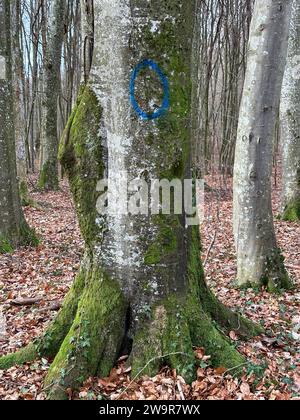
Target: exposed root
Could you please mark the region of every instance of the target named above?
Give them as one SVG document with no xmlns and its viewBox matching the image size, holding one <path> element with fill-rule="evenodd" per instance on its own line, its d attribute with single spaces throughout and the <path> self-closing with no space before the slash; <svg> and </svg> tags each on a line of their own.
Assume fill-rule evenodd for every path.
<svg viewBox="0 0 300 420">
<path fill-rule="evenodd" d="M 76 278 L 70 290 L 65 299 L 62 307 L 55 318 L 52 324 L 48 328 L 42 338 L 38 340 L 37 345 L 39 354 L 47 357 L 54 358 L 59 350 L 61 345 L 62 344 L 72 325 L 78 308 L 78 304 L 85 286 L 85 280 L 86 274 L 83 268 Z"/>
<path fill-rule="evenodd" d="M 175 369 L 188 382 L 192 382 L 195 378 L 195 366 L 196 362 L 193 350 L 193 346 L 204 347 L 207 353 L 212 356 L 212 364 L 216 367 L 223 367 L 231 369 L 239 367 L 245 363 L 245 358 L 232 346 L 230 342 L 214 325 L 211 319 L 201 308 L 199 301 L 192 296 L 184 305 L 174 297 L 167 300 L 155 308 L 152 320 L 146 324 L 144 329 L 138 333 L 134 340 L 133 349 L 130 360 L 132 367 L 132 372 L 135 377 L 140 373 L 152 376 L 156 374 L 162 366 L 166 364 Z"/>
<path fill-rule="evenodd" d="M 15 353 L 0 357 L 0 370 L 5 370 L 11 368 L 11 367 L 21 365 L 28 362 L 32 362 L 38 358 L 39 354 L 36 346 L 33 342 L 27 346 L 19 351 Z"/>
<path fill-rule="evenodd" d="M 59 350 L 54 361 L 51 366 L 44 385 L 48 391 L 49 399 L 55 399 L 62 396 L 64 389 L 77 389 L 87 377 L 98 375 L 107 376 L 112 368 L 119 354 L 125 331 L 125 324 L 127 305 L 117 284 L 110 279 L 106 279 L 101 272 L 95 270 L 92 274 L 81 298 L 75 319 Z"/>
<path fill-rule="evenodd" d="M 214 321 L 220 326 L 224 332 L 228 334 L 233 331 L 242 339 L 247 340 L 256 336 L 260 335 L 265 331 L 262 327 L 254 323 L 238 313 L 233 311 L 221 303 L 205 285 L 206 293 L 200 295 L 206 298 L 201 300 L 204 311 L 211 316 Z"/>
<path fill-rule="evenodd" d="M 87 378 L 98 375 L 103 377 L 109 374 L 120 354 L 121 348 L 127 333 L 127 316 L 129 303 L 125 299 L 118 283 L 104 274 L 97 265 L 90 265 L 87 260 L 66 298 L 64 305 L 55 320 L 41 339 L 16 354 L 0 358 L 0 368 L 5 369 L 14 365 L 33 360 L 40 356 L 55 357 L 45 381 L 45 389 L 49 399 L 58 400 L 67 398 L 67 389 L 78 389 Z M 133 344 L 130 360 L 133 377 L 146 374 L 152 377 L 166 364 L 175 370 L 189 382 L 194 381 L 196 361 L 192 346 L 205 348 L 206 353 L 210 355 L 213 366 L 226 368 L 239 373 L 246 360 L 234 347 L 221 330 L 233 330 L 246 339 L 262 332 L 261 328 L 232 312 L 217 301 L 206 285 L 197 246 L 198 233 L 195 229 L 188 267 L 188 283 L 185 291 L 180 294 L 175 293 L 163 299 L 152 306 L 151 316 L 138 319 L 137 329 L 133 334 Z"/>
</svg>

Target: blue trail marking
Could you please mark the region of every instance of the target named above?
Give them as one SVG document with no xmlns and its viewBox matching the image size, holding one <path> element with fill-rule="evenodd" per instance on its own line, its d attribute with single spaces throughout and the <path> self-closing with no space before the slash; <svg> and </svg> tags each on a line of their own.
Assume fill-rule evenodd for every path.
<svg viewBox="0 0 300 420">
<path fill-rule="evenodd" d="M 170 104 L 169 91 L 169 85 L 168 80 L 158 65 L 154 61 L 146 59 L 139 63 L 134 70 L 131 77 L 130 84 L 130 97 L 131 103 L 135 111 L 141 119 L 146 120 L 153 120 L 158 118 L 165 114 L 169 108 Z M 161 107 L 156 110 L 155 112 L 151 113 L 147 113 L 142 110 L 139 106 L 135 98 L 135 82 L 138 75 L 141 70 L 148 67 L 157 73 L 160 79 L 163 86 L 164 92 L 164 96 L 163 101 Z"/>
</svg>

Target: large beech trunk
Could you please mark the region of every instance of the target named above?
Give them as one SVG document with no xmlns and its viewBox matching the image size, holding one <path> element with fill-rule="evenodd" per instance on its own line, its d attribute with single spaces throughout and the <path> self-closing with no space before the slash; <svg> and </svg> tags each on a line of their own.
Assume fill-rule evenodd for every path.
<svg viewBox="0 0 300 420">
<path fill-rule="evenodd" d="M 86 251 L 80 272 L 57 318 L 42 338 L 19 353 L 0 359 L 0 368 L 43 355 L 55 357 L 45 383 L 50 399 L 66 398 L 66 389 L 78 387 L 87 376 L 108 375 L 116 360 L 123 351 L 129 351 L 133 376 L 141 374 L 155 374 L 163 364 L 169 364 L 190 382 L 196 373 L 193 346 L 204 346 L 214 365 L 240 369 L 245 361 L 221 331 L 235 331 L 244 338 L 258 334 L 261 329 L 220 304 L 206 286 L 200 258 L 199 227 L 186 228 L 185 216 L 127 216 L 119 214 L 100 216 L 96 209 L 98 197 L 97 184 L 103 177 L 116 178 L 127 172 L 129 179 L 144 176 L 148 179 L 177 178 L 190 178 L 191 56 L 194 6 L 193 1 L 180 0 L 152 1 L 99 0 L 94 2 L 95 28 L 93 62 L 89 80 L 82 90 L 65 132 L 60 151 L 60 158 L 68 174 L 82 233 L 86 244 Z M 129 87 L 131 73 L 140 61 L 148 58 L 155 60 L 168 78 L 170 87 L 170 110 L 158 120 L 141 120 L 130 106 Z M 139 75 L 137 95 L 139 101 L 146 109 L 151 100 L 160 103 L 160 86 L 151 70 Z"/>
<path fill-rule="evenodd" d="M 11 251 L 13 247 L 22 244 L 34 243 L 36 240 L 33 233 L 29 228 L 25 221 L 20 201 L 19 192 L 19 185 L 17 180 L 15 142 L 13 114 L 12 73 L 12 62 L 10 28 L 10 2 L 6 0 L 1 0 L 0 3 L 0 253 Z"/>
<path fill-rule="evenodd" d="M 276 241 L 273 219 L 271 199 L 272 157 L 276 118 L 278 114 L 280 95 L 285 64 L 291 6 L 291 0 L 256 0 L 251 28 L 246 77 L 240 113 L 237 139 L 234 175 L 234 230 L 236 243 L 238 272 L 237 276 L 238 284 L 242 286 L 249 285 L 255 286 L 265 285 L 271 290 L 279 290 L 291 285 L 284 267 L 283 260 Z"/>
<path fill-rule="evenodd" d="M 287 220 L 296 221 L 300 221 L 300 75 L 299 68 L 300 46 L 300 5 L 299 1 L 293 0 L 293 6 L 289 42 L 287 63 L 284 77 L 281 100 L 281 137 L 283 153 L 283 219 Z"/>
</svg>

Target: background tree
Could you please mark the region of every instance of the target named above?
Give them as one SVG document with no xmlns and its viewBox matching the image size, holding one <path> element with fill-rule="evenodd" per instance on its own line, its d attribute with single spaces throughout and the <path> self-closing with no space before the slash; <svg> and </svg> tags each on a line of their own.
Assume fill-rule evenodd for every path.
<svg viewBox="0 0 300 420">
<path fill-rule="evenodd" d="M 283 219 L 295 221 L 300 219 L 300 75 L 299 71 L 300 51 L 300 5 L 299 1 L 293 1 L 293 7 L 289 40 L 288 55 L 282 90 L 280 114 L 281 130 L 281 137 L 283 153 Z"/>
<path fill-rule="evenodd" d="M 274 0 L 256 0 L 251 28 L 246 77 L 240 113 L 237 140 L 234 176 L 234 231 L 236 244 L 238 272 L 237 277 L 239 285 L 265 285 L 271 290 L 278 290 L 291 285 L 284 267 L 282 256 L 276 242 L 272 211 L 271 194 L 272 160 L 275 126 L 278 113 L 281 89 L 286 56 L 291 8 L 291 1 Z"/>
<path fill-rule="evenodd" d="M 130 359 L 133 375 L 143 373 L 153 374 L 158 371 L 162 362 L 167 362 L 189 381 L 194 377 L 194 362 L 193 345 L 204 346 L 212 358 L 213 365 L 235 368 L 243 364 L 244 359 L 217 328 L 215 322 L 226 331 L 234 330 L 244 338 L 259 333 L 259 329 L 218 302 L 206 286 L 199 256 L 200 245 L 198 225 L 187 230 L 185 217 L 173 215 L 124 215 L 118 212 L 104 216 L 97 214 L 96 207 L 101 194 L 97 190 L 98 181 L 108 174 L 111 183 L 118 180 L 125 171 L 130 179 L 143 175 L 148 179 L 175 178 L 190 178 L 191 62 L 191 40 L 193 33 L 194 2 L 182 0 L 158 2 L 134 0 L 129 4 L 120 0 L 95 0 L 93 10 L 87 7 L 86 12 L 94 14 L 94 43 L 91 73 L 87 84 L 83 86 L 75 108 L 66 128 L 60 151 L 61 160 L 68 174 L 86 249 L 80 272 L 58 316 L 42 338 L 18 353 L 0 359 L 0 369 L 43 355 L 56 356 L 46 379 L 46 387 L 50 398 L 66 398 L 66 389 L 78 387 L 86 377 L 97 375 L 107 376 L 124 347 L 132 349 Z M 133 69 L 147 57 L 155 60 L 168 78 L 170 90 L 170 107 L 164 116 L 155 120 L 142 120 L 130 106 L 129 82 Z M 160 102 L 162 87 L 154 71 L 143 69 L 136 82 L 136 98 L 143 110 L 152 113 Z M 119 197 L 120 191 L 112 190 L 112 203 Z"/>
<path fill-rule="evenodd" d="M 21 197 L 23 203 L 28 204 L 29 200 L 27 182 L 27 164 L 26 160 L 25 129 L 26 124 L 25 117 L 25 79 L 23 59 L 23 52 L 21 46 L 21 4 L 20 0 L 15 0 L 11 2 L 12 34 L 12 53 L 13 73 L 12 71 L 13 78 L 14 100 L 14 115 L 16 147 L 17 167 L 17 173 L 19 181 Z"/>
<path fill-rule="evenodd" d="M 58 101 L 60 90 L 60 83 L 61 53 L 64 36 L 65 26 L 66 0 L 56 0 L 51 3 L 50 17 L 51 21 L 49 35 L 49 39 L 46 46 L 45 63 L 45 88 L 42 106 L 42 132 L 41 155 L 41 168 L 39 180 L 39 188 L 47 190 L 54 190 L 58 189 L 58 146 L 59 142 L 58 137 L 58 119 L 57 115 L 58 109 Z"/>
<path fill-rule="evenodd" d="M 36 242 L 34 235 L 25 221 L 20 201 L 19 190 L 19 185 L 17 181 L 15 140 L 13 114 L 12 64 L 11 40 L 10 23 L 10 1 L 6 0 L 1 0 L 0 3 L 0 103 L 0 187 L 1 194 L 0 201 L 0 253 L 11 251 L 13 247 L 22 244 L 32 244 Z"/>
</svg>

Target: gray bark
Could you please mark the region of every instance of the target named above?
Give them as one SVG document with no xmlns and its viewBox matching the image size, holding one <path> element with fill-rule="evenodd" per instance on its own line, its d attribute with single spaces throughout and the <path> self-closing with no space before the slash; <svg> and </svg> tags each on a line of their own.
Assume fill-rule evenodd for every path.
<svg viewBox="0 0 300 420">
<path fill-rule="evenodd" d="M 178 215 L 128 214 L 114 204 L 123 194 L 127 195 L 122 183 L 127 173 L 128 179 L 185 179 L 191 176 L 191 53 L 193 31 L 194 1 L 168 0 L 163 2 L 140 0 L 98 0 L 93 2 L 95 24 L 93 61 L 88 82 L 82 91 L 65 132 L 60 150 L 60 157 L 69 177 L 82 233 L 86 243 L 86 256 L 82 264 L 83 290 L 75 317 L 52 365 L 45 383 L 52 399 L 65 397 L 64 388 L 76 388 L 84 378 L 94 374 L 107 375 L 121 351 L 131 352 L 132 376 L 139 375 L 142 367 L 147 368 L 142 372 L 152 375 L 158 371 L 163 358 L 187 380 L 194 378 L 194 356 L 190 353 L 193 343 L 201 343 L 212 356 L 212 362 L 218 366 L 241 366 L 244 358 L 233 349 L 215 327 L 210 316 L 227 330 L 236 325 L 248 335 L 253 328 L 219 303 L 206 287 L 200 260 L 199 226 L 186 227 L 186 214 Z M 170 89 L 170 106 L 166 113 L 156 120 L 141 120 L 130 103 L 129 85 L 133 69 L 146 58 L 154 60 L 168 78 Z M 136 99 L 146 112 L 154 112 L 153 103 L 160 104 L 161 85 L 154 72 L 145 70 L 139 74 L 136 83 Z M 100 179 L 109 178 L 110 202 L 114 211 L 103 216 L 95 211 L 104 192 L 98 188 Z M 86 352 L 79 344 L 83 337 L 87 337 L 89 345 Z M 140 197 L 142 206 L 150 207 L 144 198 Z"/>
<path fill-rule="evenodd" d="M 20 0 L 13 0 L 11 3 L 12 38 L 12 62 L 13 70 L 12 74 L 13 78 L 14 104 L 14 111 L 15 119 L 14 117 L 15 135 L 16 147 L 17 169 L 17 173 L 20 187 L 21 199 L 24 204 L 28 204 L 30 200 L 28 196 L 27 179 L 26 180 L 27 172 L 26 145 L 25 146 L 26 136 L 25 103 L 25 84 L 24 75 L 23 52 L 20 45 L 21 17 L 21 13 L 20 9 L 21 5 Z"/>
<path fill-rule="evenodd" d="M 266 284 L 271 290 L 289 286 L 289 282 L 276 241 L 273 219 L 271 199 L 272 153 L 276 119 L 277 118 L 286 56 L 292 2 L 288 0 L 257 0 L 251 25 L 247 69 L 239 120 L 234 173 L 234 231 L 237 251 L 238 285 L 257 285 Z"/>
<path fill-rule="evenodd" d="M 94 0 L 81 0 L 81 22 L 82 44 L 82 73 L 85 83 L 87 82 L 91 68 L 92 64 L 93 53 L 94 43 Z"/>
<path fill-rule="evenodd" d="M 51 5 L 51 19 L 48 44 L 46 49 L 45 66 L 45 89 L 43 101 L 42 122 L 41 168 L 39 183 L 39 188 L 47 190 L 54 190 L 58 188 L 58 144 L 59 144 L 57 123 L 58 119 L 58 100 L 60 88 L 60 73 L 62 45 L 64 37 L 64 23 L 66 4 L 66 0 L 54 0 Z"/>
<path fill-rule="evenodd" d="M 0 221 L 0 252 L 6 252 L 11 250 L 16 245 L 26 242 L 31 242 L 33 238 L 32 233 L 29 229 L 24 219 L 20 201 L 16 169 L 16 158 L 14 128 L 13 113 L 12 66 L 10 23 L 10 0 L 1 0 L 0 3 L 0 122 Z"/>
<path fill-rule="evenodd" d="M 291 21 L 287 63 L 284 78 L 282 91 L 280 112 L 281 122 L 281 136 L 283 155 L 283 218 L 289 220 L 300 220 L 300 73 L 299 69 L 300 57 L 300 4 L 298 0 L 293 1 L 292 17 Z"/>
</svg>

